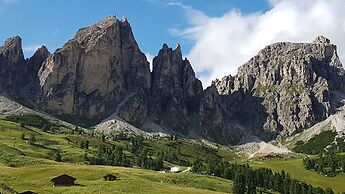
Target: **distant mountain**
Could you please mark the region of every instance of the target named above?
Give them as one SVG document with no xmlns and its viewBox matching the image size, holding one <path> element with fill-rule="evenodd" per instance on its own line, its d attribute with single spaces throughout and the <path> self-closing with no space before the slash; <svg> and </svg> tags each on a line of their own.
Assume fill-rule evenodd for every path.
<svg viewBox="0 0 345 194">
<path fill-rule="evenodd" d="M 0 49 L 0 87 L 4 94 L 21 103 L 26 103 L 37 109 L 51 114 L 68 121 L 90 126 L 101 123 L 102 131 L 111 132 L 113 125 L 124 126 L 123 122 L 130 124 L 134 127 L 148 131 L 167 131 L 197 138 L 204 138 L 224 144 L 237 144 L 244 136 L 255 135 L 270 141 L 279 135 L 288 136 L 304 130 L 332 115 L 340 107 L 344 92 L 344 70 L 337 54 L 336 47 L 326 38 L 321 36 L 311 43 L 277 43 L 266 47 L 240 68 L 238 74 L 234 76 L 229 75 L 220 80 L 215 80 L 212 85 L 204 90 L 200 81 L 196 77 L 191 64 L 187 59 L 183 59 L 180 46 L 174 49 L 165 44 L 153 60 L 153 71 L 151 72 L 146 58 L 136 42 L 130 25 L 126 18 L 119 20 L 114 16 L 110 16 L 89 27 L 80 29 L 73 38 L 52 54 L 43 46 L 30 59 L 24 60 L 20 37 L 9 38 Z"/>
</svg>

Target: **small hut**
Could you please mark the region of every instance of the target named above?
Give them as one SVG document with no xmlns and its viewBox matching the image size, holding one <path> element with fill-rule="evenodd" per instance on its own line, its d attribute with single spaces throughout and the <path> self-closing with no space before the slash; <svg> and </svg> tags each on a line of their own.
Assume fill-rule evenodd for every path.
<svg viewBox="0 0 345 194">
<path fill-rule="evenodd" d="M 103 177 L 105 181 L 113 181 L 117 179 L 117 176 L 116 176 L 112 174 L 107 174 L 109 175 L 106 175 Z"/>
<path fill-rule="evenodd" d="M 52 182 L 53 187 L 60 186 L 73 186 L 76 184 L 73 182 L 77 179 L 66 174 L 62 174 L 64 175 L 61 175 L 51 179 L 50 181 Z"/>
</svg>

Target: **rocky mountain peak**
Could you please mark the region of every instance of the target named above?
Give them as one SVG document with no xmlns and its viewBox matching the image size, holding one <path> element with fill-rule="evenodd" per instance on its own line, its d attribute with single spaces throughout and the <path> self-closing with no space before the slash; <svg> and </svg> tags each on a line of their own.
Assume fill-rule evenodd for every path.
<svg viewBox="0 0 345 194">
<path fill-rule="evenodd" d="M 119 21 L 118 20 L 116 16 L 109 16 L 99 21 L 92 26 L 90 27 L 106 28 L 115 24 Z"/>
<path fill-rule="evenodd" d="M 185 130 L 186 126 L 182 124 L 191 113 L 195 113 L 198 108 L 198 97 L 202 90 L 202 86 L 200 80 L 197 79 L 191 65 L 187 59 L 183 60 L 180 45 L 175 49 L 173 49 L 164 44 L 157 57 L 153 58 L 153 66 L 151 90 L 152 98 L 151 115 L 155 121 L 170 127 L 182 131 L 187 132 L 189 131 Z M 176 123 L 176 119 L 182 121 Z"/>
<path fill-rule="evenodd" d="M 122 23 L 128 23 L 128 21 L 126 17 L 124 15 L 121 20 Z"/>
<path fill-rule="evenodd" d="M 309 127 L 333 113 L 339 104 L 336 100 L 336 94 L 343 91 L 344 79 L 344 70 L 337 54 L 335 45 L 330 44 L 330 40 L 319 35 L 313 43 L 291 43 L 287 42 L 277 43 L 267 46 L 245 64 L 240 67 L 236 76 L 227 76 L 221 80 L 217 80 L 214 82 L 219 93 L 222 94 L 227 104 L 227 110 L 233 110 L 233 114 L 238 116 L 238 120 L 244 123 L 249 120 L 251 124 L 246 127 L 261 134 L 260 130 L 274 132 L 282 132 L 289 135 Z M 251 106 L 251 110 L 246 109 L 247 106 Z"/>
<path fill-rule="evenodd" d="M 130 92 L 143 90 L 149 92 L 150 84 L 150 72 L 149 65 L 144 54 L 139 49 L 134 37 L 129 23 L 118 21 L 115 16 L 110 16 L 88 27 L 79 30 L 74 38 L 47 58 L 39 72 L 40 83 L 42 92 L 40 102 L 43 109 L 51 113 L 58 115 L 67 115 L 71 118 L 93 122 L 106 117 L 113 113 L 116 107 Z"/>
<path fill-rule="evenodd" d="M 47 58 L 50 53 L 46 46 L 42 45 L 41 47 L 37 49 L 32 57 L 38 57 Z"/>
<path fill-rule="evenodd" d="M 331 43 L 330 39 L 327 38 L 323 36 L 317 36 L 314 41 L 313 43 L 318 44 L 330 44 Z"/>
<path fill-rule="evenodd" d="M 5 41 L 4 45 L 0 47 L 0 54 L 4 57 L 11 61 L 13 63 L 20 63 L 24 61 L 24 57 L 22 47 L 22 40 L 19 36 L 15 36 L 11 38 L 10 38 Z"/>
<path fill-rule="evenodd" d="M 17 50 L 19 46 L 20 48 L 22 44 L 22 40 L 19 36 L 15 36 L 6 40 L 4 45 L 2 46 L 5 48 L 12 49 L 17 48 Z"/>
</svg>

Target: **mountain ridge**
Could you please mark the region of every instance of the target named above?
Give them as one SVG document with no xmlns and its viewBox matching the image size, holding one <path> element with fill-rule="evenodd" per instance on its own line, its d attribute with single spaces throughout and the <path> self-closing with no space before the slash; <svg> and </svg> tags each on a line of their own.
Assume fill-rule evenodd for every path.
<svg viewBox="0 0 345 194">
<path fill-rule="evenodd" d="M 189 136 L 201 137 L 223 144 L 236 144 L 247 135 L 255 135 L 265 140 L 271 140 L 279 136 L 290 136 L 304 130 L 334 114 L 341 104 L 339 97 L 344 93 L 345 73 L 337 53 L 335 45 L 331 44 L 329 39 L 319 36 L 311 43 L 275 43 L 264 48 L 255 56 L 239 68 L 238 74 L 234 76 L 226 76 L 220 80 L 216 80 L 204 90 L 201 82 L 197 77 L 188 59 L 183 59 L 180 44 L 174 50 L 165 44 L 154 59 L 152 73 L 145 56 L 135 40 L 130 24 L 126 18 L 119 20 L 114 16 L 110 16 L 93 25 L 79 30 L 73 39 L 69 40 L 63 47 L 50 54 L 44 45 L 30 59 L 24 60 L 20 37 L 15 37 L 0 48 L 0 66 L 4 67 L 0 77 L 6 85 L 0 85 L 2 90 L 11 95 L 15 100 L 24 99 L 39 109 L 68 121 L 72 121 L 90 125 L 98 124 L 116 112 L 116 116 L 140 129 L 148 128 L 147 122 L 152 122 L 156 126 Z"/>
</svg>

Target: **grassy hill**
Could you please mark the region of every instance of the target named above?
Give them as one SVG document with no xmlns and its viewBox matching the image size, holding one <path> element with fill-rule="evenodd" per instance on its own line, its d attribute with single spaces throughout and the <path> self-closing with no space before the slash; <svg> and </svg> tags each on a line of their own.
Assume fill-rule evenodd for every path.
<svg viewBox="0 0 345 194">
<path fill-rule="evenodd" d="M 231 193 L 232 183 L 231 181 L 215 177 L 191 174 L 165 174 L 154 171 L 134 168 L 88 165 L 84 155 L 92 156 L 96 154 L 99 145 L 111 146 L 112 145 L 121 146 L 124 150 L 125 155 L 131 160 L 135 159 L 130 150 L 130 141 L 126 140 L 103 140 L 101 135 L 57 125 L 54 124 L 37 117 L 25 117 L 19 118 L 12 118 L 10 120 L 0 120 L 0 182 L 20 192 L 27 190 L 31 190 L 40 193 L 100 193 L 139 193 Z M 148 149 L 150 156 L 158 151 L 177 152 L 180 154 L 179 158 L 191 163 L 197 158 L 205 160 L 209 157 L 218 157 L 233 160 L 236 156 L 233 151 L 226 149 L 219 149 L 205 145 L 201 142 L 181 138 L 172 140 L 168 138 L 161 139 L 144 139 L 142 146 Z M 77 178 L 77 182 L 81 186 L 58 188 L 53 188 L 48 180 L 63 173 L 68 174 Z M 113 173 L 120 177 L 120 180 L 115 182 L 103 182 L 102 177 L 109 173 Z M 62 162 L 54 162 L 54 156 L 55 150 L 61 150 Z M 89 149 L 81 149 L 79 143 L 86 140 L 90 142 Z M 176 165 L 165 161 L 165 167 Z M 54 126 L 46 130 L 41 129 L 46 125 Z M 35 119 L 39 120 L 40 125 L 35 125 Z M 31 141 L 31 136 L 35 136 L 35 142 Z"/>
<path fill-rule="evenodd" d="M 68 164 L 56 164 L 52 165 L 39 165 L 22 167 L 16 168 L 0 166 L 1 175 L 0 176 L 0 181 L 20 192 L 28 190 L 34 191 L 40 193 L 52 193 L 50 194 L 69 193 L 73 194 L 82 193 L 153 193 L 169 193 L 173 194 L 178 193 L 193 193 L 197 194 L 218 193 L 231 193 L 232 182 L 221 178 L 191 174 L 165 174 L 149 170 L 119 167 L 101 166 L 78 165 Z M 76 182 L 80 186 L 66 187 L 59 187 L 53 188 L 49 180 L 55 176 L 60 175 L 66 173 L 77 178 Z M 112 173 L 121 179 L 113 182 L 109 182 L 103 181 L 102 177 L 108 173 Z"/>
<path fill-rule="evenodd" d="M 119 139 L 113 140 L 110 136 L 107 141 L 99 134 L 95 134 L 89 131 L 78 129 L 73 129 L 63 126 L 54 126 L 52 130 L 44 131 L 36 126 L 24 125 L 20 119 L 15 119 L 18 123 L 6 120 L 0 120 L 0 164 L 13 167 L 38 164 L 44 164 L 51 163 L 54 158 L 54 154 L 56 150 L 60 150 L 62 158 L 62 162 L 86 164 L 85 154 L 91 157 L 97 154 L 97 148 L 101 145 L 110 146 L 114 145 L 123 148 L 125 156 L 131 161 L 136 160 L 131 152 L 131 142 L 127 139 Z M 197 158 L 204 160 L 208 157 L 214 157 L 223 158 L 227 160 L 232 160 L 238 156 L 232 150 L 219 147 L 210 147 L 199 141 L 191 140 L 182 138 L 171 140 L 168 138 L 163 138 L 159 139 L 144 139 L 140 149 L 147 148 L 149 155 L 153 155 L 160 151 L 168 153 L 174 153 L 178 154 L 178 159 L 182 161 L 186 161 L 191 164 Z M 80 148 L 80 142 L 89 141 L 89 149 L 84 149 Z M 30 142 L 32 136 L 35 136 L 35 143 Z M 48 122 L 47 125 L 53 125 Z M 41 118 L 39 121 L 42 123 Z M 44 124 L 39 124 L 43 126 Z"/>
</svg>

